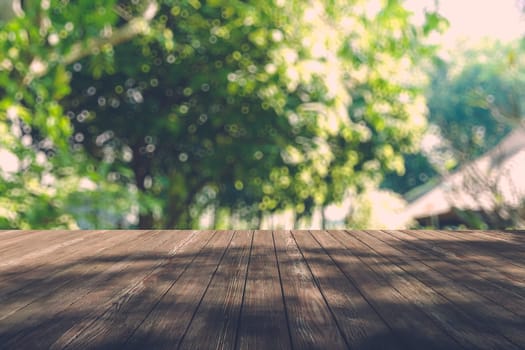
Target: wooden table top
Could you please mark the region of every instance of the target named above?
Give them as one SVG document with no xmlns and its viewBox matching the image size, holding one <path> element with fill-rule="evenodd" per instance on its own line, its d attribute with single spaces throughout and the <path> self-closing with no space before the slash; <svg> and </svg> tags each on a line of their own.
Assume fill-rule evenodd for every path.
<svg viewBox="0 0 525 350">
<path fill-rule="evenodd" d="M 179 231 L 0 231 L 0 349 L 75 349 L 79 348 L 108 349 L 217 349 L 309 349 L 430 349 L 479 348 L 517 349 L 525 347 L 525 232 L 467 231 Z"/>
</svg>

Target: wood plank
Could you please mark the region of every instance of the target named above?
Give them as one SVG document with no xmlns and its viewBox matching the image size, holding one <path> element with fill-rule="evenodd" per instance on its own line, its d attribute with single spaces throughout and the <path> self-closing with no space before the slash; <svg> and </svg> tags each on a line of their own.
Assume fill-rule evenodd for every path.
<svg viewBox="0 0 525 350">
<path fill-rule="evenodd" d="M 462 312 L 441 295 L 431 288 L 404 271 L 397 265 L 393 263 L 386 257 L 386 253 L 373 249 L 365 245 L 365 249 L 370 253 L 364 259 L 371 268 L 382 275 L 389 280 L 390 285 L 404 295 L 409 296 L 412 302 L 436 322 L 439 327 L 444 330 L 465 347 L 469 348 L 486 349 L 502 348 L 509 349 L 518 349 L 515 345 L 507 339 L 499 334 L 495 334 L 484 329 L 478 329 L 482 323 L 477 323 Z M 364 245 L 354 235 L 356 231 L 349 231 L 345 234 L 340 231 L 339 236 L 346 246 L 350 248 Z"/>
<path fill-rule="evenodd" d="M 525 249 L 524 242 L 504 238 L 484 233 L 481 231 L 464 231 L 452 232 L 444 230 L 426 230 L 419 233 L 424 233 L 428 237 L 436 240 L 436 245 L 441 245 L 443 249 L 447 249 L 451 251 L 456 251 L 456 247 L 461 252 L 467 245 L 470 253 L 470 251 L 475 251 L 482 256 L 490 256 L 502 261 L 506 264 L 514 265 L 522 270 L 525 266 Z"/>
<path fill-rule="evenodd" d="M 367 349 L 387 348 L 392 349 L 403 349 L 400 341 L 384 321 L 356 287 L 346 277 L 333 260 L 308 231 L 292 231 L 292 235 L 296 241 L 302 255 L 305 259 L 307 265 L 313 274 L 314 278 L 337 321 L 339 328 L 343 333 L 350 348 Z"/>
<path fill-rule="evenodd" d="M 137 231 L 97 235 L 98 230 L 90 237 L 97 240 L 72 251 L 70 256 L 54 259 L 54 256 L 46 256 L 47 259 L 34 261 L 37 266 L 24 273 L 22 269 L 15 268 L 7 273 L 11 278 L 3 280 L 0 284 L 0 302 L 3 311 L 0 318 L 2 320 L 26 306 L 39 299 L 47 296 L 62 288 L 66 288 L 89 274 L 93 275 L 95 271 L 86 267 L 86 260 L 100 259 L 103 253 L 124 242 L 132 242 L 141 236 L 151 234 L 147 231 Z"/>
<path fill-rule="evenodd" d="M 237 231 L 229 247 L 223 260 L 214 276 L 208 289 L 181 343 L 180 349 L 235 349 L 236 334 L 239 324 L 240 312 L 248 269 L 248 263 L 252 246 L 253 236 L 253 231 Z"/>
<path fill-rule="evenodd" d="M 87 255 L 70 269 L 61 265 L 55 266 L 50 262 L 51 267 L 48 269 L 44 267 L 43 273 L 39 274 L 41 277 L 35 283 L 17 290 L 16 284 L 12 286 L 12 290 L 2 296 L 2 304 L 6 306 L 0 320 L 0 334 L 4 335 L 8 333 L 13 334 L 19 332 L 16 330 L 28 329 L 34 324 L 38 323 L 39 319 L 48 319 L 50 315 L 46 315 L 43 305 L 52 305 L 51 312 L 66 308 L 65 304 L 69 299 L 74 300 L 75 296 L 70 294 L 69 298 L 60 299 L 57 294 L 75 289 L 81 296 L 88 291 L 81 290 L 81 288 L 87 280 L 94 279 L 96 282 L 98 274 L 108 269 L 114 261 L 104 261 L 111 256 L 107 253 L 104 255 L 93 256 Z M 30 313 L 36 310 L 36 317 Z M 141 233 L 137 231 L 137 234 L 145 234 L 150 232 L 143 232 Z M 133 246 L 128 246 L 129 252 Z M 52 273 L 57 273 L 56 278 Z M 43 282 L 42 286 L 37 282 Z M 57 305 L 53 304 L 55 301 Z"/>
<path fill-rule="evenodd" d="M 59 238 L 65 240 L 64 236 L 72 235 L 84 232 L 81 230 L 67 230 L 61 229 L 59 230 L 27 230 L 14 231 L 10 233 L 9 237 L 5 237 L 0 243 L 0 252 L 11 252 L 13 246 L 23 242 L 28 243 L 28 242 L 35 243 L 43 243 L 48 242 L 52 239 Z"/>
<path fill-rule="evenodd" d="M 487 230 L 483 231 L 485 232 L 492 235 L 493 234 L 497 235 L 500 237 L 504 237 L 513 241 L 518 241 L 524 243 L 525 243 L 525 230 L 517 230 L 511 229 L 513 230 Z"/>
<path fill-rule="evenodd" d="M 88 348 L 105 349 L 111 349 L 123 347 L 124 343 L 132 335 L 171 287 L 186 270 L 191 262 L 198 256 L 200 252 L 213 236 L 213 232 L 209 231 L 192 232 L 172 231 L 169 243 L 172 247 L 168 253 L 166 259 L 160 259 L 152 270 L 135 283 L 129 285 L 121 290 L 118 296 L 110 303 L 106 302 L 104 306 L 89 315 L 69 329 L 52 345 L 51 349 L 73 348 L 78 349 Z"/>
<path fill-rule="evenodd" d="M 464 268 L 469 269 L 474 273 L 481 275 L 498 283 L 503 283 L 517 295 L 525 296 L 525 269 L 512 265 L 507 264 L 503 258 L 481 253 L 474 247 L 464 246 L 451 250 L 449 246 L 444 246 L 440 244 L 443 240 L 434 238 L 430 238 L 428 232 L 411 231 L 407 234 L 403 238 L 413 244 L 432 251 L 441 255 L 444 259 L 455 260 L 462 263 Z"/>
<path fill-rule="evenodd" d="M 489 270 L 483 266 L 471 263 L 469 260 L 458 258 L 454 255 L 440 253 L 425 245 L 412 236 L 402 231 L 390 231 L 385 231 L 385 236 L 381 235 L 378 237 L 387 241 L 387 242 L 405 252 L 410 256 L 439 271 L 446 271 L 448 274 L 453 275 L 456 282 L 479 293 L 488 299 L 518 316 L 525 318 L 525 296 L 520 295 L 520 291 L 525 292 L 521 288 L 514 286 L 512 280 L 508 280 L 503 276 L 495 271 Z"/>
<path fill-rule="evenodd" d="M 525 321 L 520 317 L 508 311 L 484 297 L 479 293 L 464 287 L 454 279 L 447 269 L 442 272 L 435 270 L 406 251 L 395 248 L 376 237 L 381 235 L 383 239 L 385 234 L 378 231 L 352 231 L 352 236 L 366 245 L 373 251 L 387 258 L 390 263 L 394 264 L 411 276 L 423 283 L 447 300 L 450 306 L 463 314 L 468 325 L 473 327 L 479 338 L 485 339 L 487 334 L 504 338 L 515 345 L 525 344 Z M 455 323 L 455 328 L 461 328 L 460 324 Z"/>
<path fill-rule="evenodd" d="M 58 266 L 67 261 L 67 258 L 72 259 L 81 251 L 86 250 L 89 254 L 89 248 L 91 245 L 90 239 L 95 237 L 97 242 L 103 242 L 116 235 L 105 234 L 105 231 L 85 231 L 75 239 L 71 240 L 66 240 L 65 244 L 60 243 L 57 245 L 51 244 L 52 250 L 48 245 L 44 244 L 38 249 L 33 252 L 36 254 L 30 254 L 2 262 L 3 269 L 0 269 L 0 295 L 7 293 L 6 280 L 11 284 L 22 285 L 24 280 L 30 279 L 29 274 L 34 273 L 39 274 L 36 270 L 44 268 L 50 269 L 54 266 Z M 58 272 L 54 269 L 53 273 Z"/>
<path fill-rule="evenodd" d="M 147 235 L 139 242 L 126 243 L 107 253 L 104 257 L 92 260 L 86 259 L 86 267 L 92 271 L 66 288 L 42 298 L 19 311 L 2 322 L 15 327 L 7 332 L 0 332 L 0 343 L 4 344 L 5 348 L 48 348 L 73 324 L 84 321 L 94 311 L 107 308 L 111 305 L 116 305 L 124 290 L 140 283 L 151 269 L 164 259 L 173 239 L 168 231 L 157 231 L 152 234 Z M 182 239 L 185 235 L 181 235 L 177 238 Z"/>
<path fill-rule="evenodd" d="M 32 235 L 41 232 L 43 232 L 43 230 L 20 230 L 14 229 L 16 230 L 3 230 L 0 236 L 0 245 L 5 244 L 7 244 L 15 240 L 24 238 L 26 236 Z"/>
<path fill-rule="evenodd" d="M 525 243 L 525 230 L 521 231 L 517 230 L 470 230 L 465 230 L 455 230 L 450 232 L 457 233 L 458 236 L 465 237 L 480 238 L 485 239 L 490 241 L 497 240 L 503 241 L 521 243 L 519 244 Z"/>
<path fill-rule="evenodd" d="M 271 231 L 259 231 L 254 232 L 253 246 L 249 264 L 244 298 L 241 311 L 240 326 L 237 338 L 237 349 L 291 349 L 291 342 L 283 298 L 280 273 Z"/>
<path fill-rule="evenodd" d="M 470 231 L 449 232 L 439 231 L 265 231 L 210 232 L 196 231 L 113 232 L 57 231 L 0 231 L 0 349 L 49 348 L 53 349 L 74 348 L 112 349 L 117 348 L 345 348 L 375 349 L 380 348 L 442 349 L 467 348 L 525 348 L 525 238 L 517 233 Z"/>
<path fill-rule="evenodd" d="M 357 286 L 361 293 L 387 323 L 403 344 L 405 348 L 416 349 L 457 349 L 462 348 L 459 343 L 441 328 L 434 319 L 430 317 L 420 308 L 415 305 L 412 300 L 412 295 L 402 293 L 391 285 L 391 276 L 376 270 L 366 258 L 374 257 L 365 246 L 349 242 L 346 233 L 335 231 L 326 232 L 316 231 L 311 231 L 313 236 L 327 252 L 352 283 Z"/>
<path fill-rule="evenodd" d="M 22 236 L 25 235 L 33 234 L 33 233 L 41 231 L 42 230 L 18 230 L 14 229 L 16 230 L 0 230 L 0 246 L 4 241 L 7 242 L 13 239 L 13 238 L 17 238 Z"/>
<path fill-rule="evenodd" d="M 19 237 L 15 237 L 12 242 L 0 244 L 0 254 L 3 258 L 0 264 L 0 269 L 6 266 L 10 266 L 23 259 L 25 255 L 33 254 L 35 258 L 50 253 L 55 249 L 72 244 L 81 237 L 82 237 L 83 231 L 56 230 L 57 231 L 42 231 L 36 232 L 30 235 L 22 235 Z M 45 252 L 39 252 L 43 247 L 47 247 Z"/>
<path fill-rule="evenodd" d="M 281 281 L 283 288 L 285 305 L 287 310 L 289 325 L 293 348 L 304 349 L 316 349 L 321 344 L 328 349 L 346 349 L 348 346 L 330 309 L 324 297 L 321 293 L 294 239 L 289 231 L 275 231 L 274 236 L 277 259 L 281 273 Z"/>
<path fill-rule="evenodd" d="M 172 285 L 152 311 L 124 345 L 125 349 L 170 349 L 178 347 L 197 310 L 210 283 L 218 268 L 233 237 L 233 231 L 227 232 L 217 232 L 210 242 Z M 171 274 L 167 271 L 169 279 Z"/>
</svg>

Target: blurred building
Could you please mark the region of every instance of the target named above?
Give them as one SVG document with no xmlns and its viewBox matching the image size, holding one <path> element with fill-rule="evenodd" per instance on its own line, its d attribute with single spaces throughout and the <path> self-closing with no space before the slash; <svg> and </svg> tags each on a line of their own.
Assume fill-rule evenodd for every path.
<svg viewBox="0 0 525 350">
<path fill-rule="evenodd" d="M 525 222 L 525 129 L 520 128 L 513 131 L 491 150 L 477 159 L 464 165 L 457 171 L 447 176 L 415 199 L 410 202 L 404 214 L 422 225 L 438 227 L 449 226 L 457 226 L 463 224 L 472 225 L 473 221 L 482 222 L 490 228 L 500 228 L 521 225 Z"/>
</svg>

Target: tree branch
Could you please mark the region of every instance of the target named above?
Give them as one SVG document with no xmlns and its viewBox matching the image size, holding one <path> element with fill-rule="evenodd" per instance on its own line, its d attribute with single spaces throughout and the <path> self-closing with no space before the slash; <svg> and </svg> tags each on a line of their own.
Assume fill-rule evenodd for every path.
<svg viewBox="0 0 525 350">
<path fill-rule="evenodd" d="M 146 33 L 149 28 L 149 24 L 158 12 L 158 4 L 156 0 L 148 0 L 146 7 L 141 15 L 132 19 L 125 25 L 111 32 L 109 36 L 102 38 L 89 39 L 87 43 L 81 42 L 73 44 L 69 53 L 63 56 L 60 62 L 66 66 L 92 54 L 106 45 L 110 45 L 115 46 L 128 41 L 141 34 Z M 41 77 L 47 74 L 49 67 L 40 57 L 35 57 L 30 65 L 30 71 L 24 79 L 23 84 L 28 85 L 33 79 Z"/>
<path fill-rule="evenodd" d="M 21 17 L 23 14 L 21 3 L 21 0 L 0 0 L 0 20 L 4 21 L 8 21 L 14 18 L 15 17 Z"/>
<path fill-rule="evenodd" d="M 115 31 L 109 36 L 106 38 L 98 38 L 89 40 L 87 44 L 81 43 L 77 43 L 73 45 L 70 52 L 62 58 L 62 63 L 67 65 L 77 61 L 91 54 L 105 45 L 109 44 L 115 46 L 130 40 L 136 36 L 144 33 L 148 30 L 150 21 L 151 21 L 158 11 L 158 3 L 154 0 L 149 0 L 145 10 L 140 17 L 132 18 L 127 24 Z"/>
</svg>

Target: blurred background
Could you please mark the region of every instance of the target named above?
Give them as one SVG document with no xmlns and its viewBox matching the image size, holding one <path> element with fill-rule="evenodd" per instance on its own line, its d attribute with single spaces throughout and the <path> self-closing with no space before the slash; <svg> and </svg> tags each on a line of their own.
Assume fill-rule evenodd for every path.
<svg viewBox="0 0 525 350">
<path fill-rule="evenodd" d="M 465 228 L 525 228 L 525 2 L 513 0 L 300 0 L 237 1 L 233 0 L 0 0 L 0 228 L 40 229 L 181 228 Z"/>
</svg>

